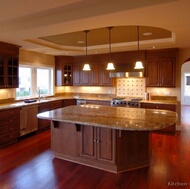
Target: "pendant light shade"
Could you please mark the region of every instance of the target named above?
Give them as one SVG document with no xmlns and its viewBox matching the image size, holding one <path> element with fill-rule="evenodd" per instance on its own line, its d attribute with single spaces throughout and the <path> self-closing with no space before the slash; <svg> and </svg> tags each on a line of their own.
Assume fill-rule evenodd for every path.
<svg viewBox="0 0 190 189">
<path fill-rule="evenodd" d="M 110 57 L 110 61 L 107 65 L 106 71 L 107 70 L 115 70 L 114 63 L 113 65 L 111 54 L 111 29 L 114 27 L 108 27 L 109 33 L 109 49 Z"/>
<path fill-rule="evenodd" d="M 90 71 L 91 69 L 89 64 L 87 64 L 89 63 L 85 63 L 83 67 L 83 71 Z M 85 39 L 86 43 L 86 61 L 87 62 L 87 35 L 89 31 L 87 30 L 83 31 L 85 32 L 85 36 L 86 40 Z"/>
<path fill-rule="evenodd" d="M 137 26 L 137 35 L 138 49 L 138 60 L 136 61 L 134 69 L 143 69 L 144 68 L 142 62 L 141 60 L 140 62 L 139 49 L 139 26 Z"/>
</svg>

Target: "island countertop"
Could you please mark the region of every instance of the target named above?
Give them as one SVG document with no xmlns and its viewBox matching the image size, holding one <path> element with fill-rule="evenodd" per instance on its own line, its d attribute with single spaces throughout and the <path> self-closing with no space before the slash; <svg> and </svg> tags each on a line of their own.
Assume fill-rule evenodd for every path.
<svg viewBox="0 0 190 189">
<path fill-rule="evenodd" d="M 176 123 L 178 117 L 176 112 L 164 110 L 150 109 L 137 108 L 117 107 L 113 107 L 97 105 L 73 105 L 70 106 L 38 114 L 37 117 L 43 119 L 47 119 L 52 121 L 63 122 L 73 123 L 77 124 L 90 125 L 100 127 L 105 127 L 115 129 L 125 130 L 140 131 L 149 131 L 167 128 L 169 126 Z"/>
</svg>

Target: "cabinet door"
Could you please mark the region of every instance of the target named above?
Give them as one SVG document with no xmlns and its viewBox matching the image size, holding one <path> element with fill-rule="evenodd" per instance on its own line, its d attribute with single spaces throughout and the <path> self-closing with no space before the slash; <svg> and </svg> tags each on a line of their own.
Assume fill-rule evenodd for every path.
<svg viewBox="0 0 190 189">
<path fill-rule="evenodd" d="M 81 85 L 81 72 L 82 68 L 81 64 L 73 64 L 73 85 Z"/>
<path fill-rule="evenodd" d="M 0 88 L 4 88 L 7 82 L 7 78 L 6 80 L 7 77 L 7 73 L 6 66 L 5 62 L 6 64 L 5 59 L 3 55 L 0 55 Z"/>
<path fill-rule="evenodd" d="M 50 127 L 50 120 L 38 119 L 38 128 L 39 130 L 43 130 Z M 39 106 L 38 112 L 41 113 L 46 111 L 50 111 L 52 108 L 52 106 L 50 102 L 46 102 L 48 103 L 40 103 Z"/>
<path fill-rule="evenodd" d="M 102 68 L 101 71 L 101 85 L 104 86 L 113 86 L 113 79 L 109 77 L 109 72 L 110 71 L 106 70 L 106 64 L 102 64 L 101 67 Z"/>
<path fill-rule="evenodd" d="M 115 131 L 113 129 L 105 128 L 97 128 L 97 143 L 98 141 L 97 150 L 97 159 L 101 161 L 108 162 L 115 162 Z"/>
<path fill-rule="evenodd" d="M 96 147 L 97 143 L 96 136 L 96 128 L 92 126 L 81 125 L 81 135 L 80 139 L 81 143 L 81 150 L 80 148 L 81 153 L 80 153 L 82 157 L 90 159 L 96 159 Z"/>
<path fill-rule="evenodd" d="M 18 63 L 18 58 L 17 56 L 5 55 L 0 55 L 0 88 L 17 88 L 18 86 L 18 68 L 19 70 Z"/>
<path fill-rule="evenodd" d="M 81 85 L 87 86 L 91 85 L 91 71 L 81 71 Z"/>
<path fill-rule="evenodd" d="M 50 139 L 52 139 L 52 148 L 55 152 L 59 154 L 63 154 L 68 157 L 69 156 L 73 157 L 77 157 L 78 155 L 78 131 L 77 133 L 75 124 L 71 123 L 63 122 L 58 122 L 59 126 L 58 128 L 54 128 L 54 123 L 52 123 L 51 128 L 52 136 L 54 136 Z"/>
<path fill-rule="evenodd" d="M 62 100 L 56 100 L 58 101 L 54 101 L 51 103 L 52 109 L 62 108 L 63 107 L 63 103 Z"/>
<path fill-rule="evenodd" d="M 157 59 L 149 59 L 151 60 L 147 60 L 146 63 L 146 76 L 147 74 L 146 82 L 146 86 L 149 87 L 157 87 L 161 84 L 158 83 L 160 82 L 159 75 L 159 60 Z"/>
<path fill-rule="evenodd" d="M 74 99 L 67 99 L 63 100 L 63 107 L 69 106 L 72 105 L 76 105 L 76 100 Z"/>
<path fill-rule="evenodd" d="M 91 78 L 91 83 L 89 83 L 93 86 L 97 86 L 101 85 L 101 74 L 100 76 L 101 69 L 100 64 L 96 63 L 98 64 L 95 63 L 91 65 L 92 69 L 91 67 L 91 76 L 90 80 Z"/>
<path fill-rule="evenodd" d="M 165 87 L 175 87 L 175 60 L 173 59 L 161 59 L 160 62 L 160 86 Z"/>
</svg>

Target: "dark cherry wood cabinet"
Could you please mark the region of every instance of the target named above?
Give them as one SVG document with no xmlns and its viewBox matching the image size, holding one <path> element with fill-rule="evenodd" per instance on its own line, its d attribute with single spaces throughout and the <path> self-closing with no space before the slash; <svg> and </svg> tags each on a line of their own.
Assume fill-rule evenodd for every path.
<svg viewBox="0 0 190 189">
<path fill-rule="evenodd" d="M 46 111 L 50 111 L 54 109 L 63 107 L 63 103 L 62 100 L 58 100 L 56 101 L 41 103 L 39 104 L 38 113 L 41 113 Z M 38 120 L 38 131 L 41 131 L 46 129 L 50 127 L 50 122 L 49 120 L 39 119 Z"/>
<path fill-rule="evenodd" d="M 149 151 L 149 132 L 143 131 L 142 132 L 128 131 L 113 129 L 73 123 L 61 122 L 51 121 L 51 130 L 52 138 L 51 142 L 52 150 L 54 151 L 55 157 L 62 159 L 93 167 L 105 170 L 116 173 L 138 168 L 143 167 L 147 167 L 149 164 L 149 160 L 150 156 Z"/>
<path fill-rule="evenodd" d="M 72 105 L 76 105 L 76 99 L 66 99 L 64 100 L 63 101 L 63 107 L 69 106 Z"/>
<path fill-rule="evenodd" d="M 141 108 L 152 109 L 157 109 L 168 110 L 176 112 L 176 105 L 168 104 L 161 104 L 145 103 L 141 103 Z M 175 135 L 176 133 L 176 125 L 174 125 L 176 124 L 172 125 L 164 129 L 161 129 L 154 132 L 156 132 L 162 134 L 166 134 Z"/>
<path fill-rule="evenodd" d="M 19 46 L 6 43 L 0 42 L 0 88 L 17 88 L 19 83 L 19 63 L 18 59 L 19 53 Z"/>
<path fill-rule="evenodd" d="M 72 62 L 73 61 L 72 57 L 68 56 L 64 56 L 64 58 L 63 58 L 60 56 L 56 56 L 55 59 L 55 85 L 58 86 L 69 86 L 73 85 L 73 79 Z"/>
<path fill-rule="evenodd" d="M 80 135 L 81 133 L 80 140 L 80 156 L 81 156 L 86 159 L 91 159 L 99 161 L 106 163 L 115 163 L 115 130 L 104 128 L 89 126 L 82 125 Z"/>
<path fill-rule="evenodd" d="M 146 66 L 146 87 L 175 87 L 176 69 L 176 55 L 177 49 L 171 49 L 167 50 L 163 50 L 151 51 L 147 51 Z"/>
<path fill-rule="evenodd" d="M 74 99 L 66 99 L 64 100 L 58 100 L 49 102 L 41 103 L 39 105 L 38 113 L 41 113 L 46 111 L 50 111 L 54 109 L 60 108 L 72 105 L 76 105 L 76 100 Z M 39 131 L 44 130 L 50 127 L 50 122 L 49 120 L 39 119 L 38 120 L 38 129 Z"/>
<path fill-rule="evenodd" d="M 73 64 L 73 85 L 76 86 L 80 86 L 82 82 L 81 79 L 82 70 L 81 72 L 82 69 L 82 65 L 80 64 Z"/>
<path fill-rule="evenodd" d="M 16 109 L 12 109 L 0 111 L 0 147 L 7 145 L 16 141 L 20 136 L 20 109 L 18 108 L 14 108 Z"/>
</svg>

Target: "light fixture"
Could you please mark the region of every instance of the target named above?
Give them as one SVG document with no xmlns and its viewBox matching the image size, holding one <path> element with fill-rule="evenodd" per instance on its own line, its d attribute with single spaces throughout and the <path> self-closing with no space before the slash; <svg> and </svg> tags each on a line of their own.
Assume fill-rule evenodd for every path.
<svg viewBox="0 0 190 189">
<path fill-rule="evenodd" d="M 90 71 L 91 69 L 89 64 L 87 63 L 85 63 L 83 67 L 83 71 Z M 85 32 L 86 42 L 86 62 L 87 60 L 87 33 L 90 31 L 86 30 L 83 32 Z"/>
<path fill-rule="evenodd" d="M 136 61 L 134 69 L 143 69 L 144 68 L 142 62 L 140 61 L 139 48 L 139 26 L 137 26 L 137 34 L 138 48 L 138 60 Z"/>
<path fill-rule="evenodd" d="M 107 70 L 115 70 L 115 69 L 114 65 L 112 61 L 111 50 L 111 29 L 114 27 L 108 27 L 109 33 L 109 51 L 110 57 L 110 61 L 107 65 L 106 71 Z"/>
</svg>

